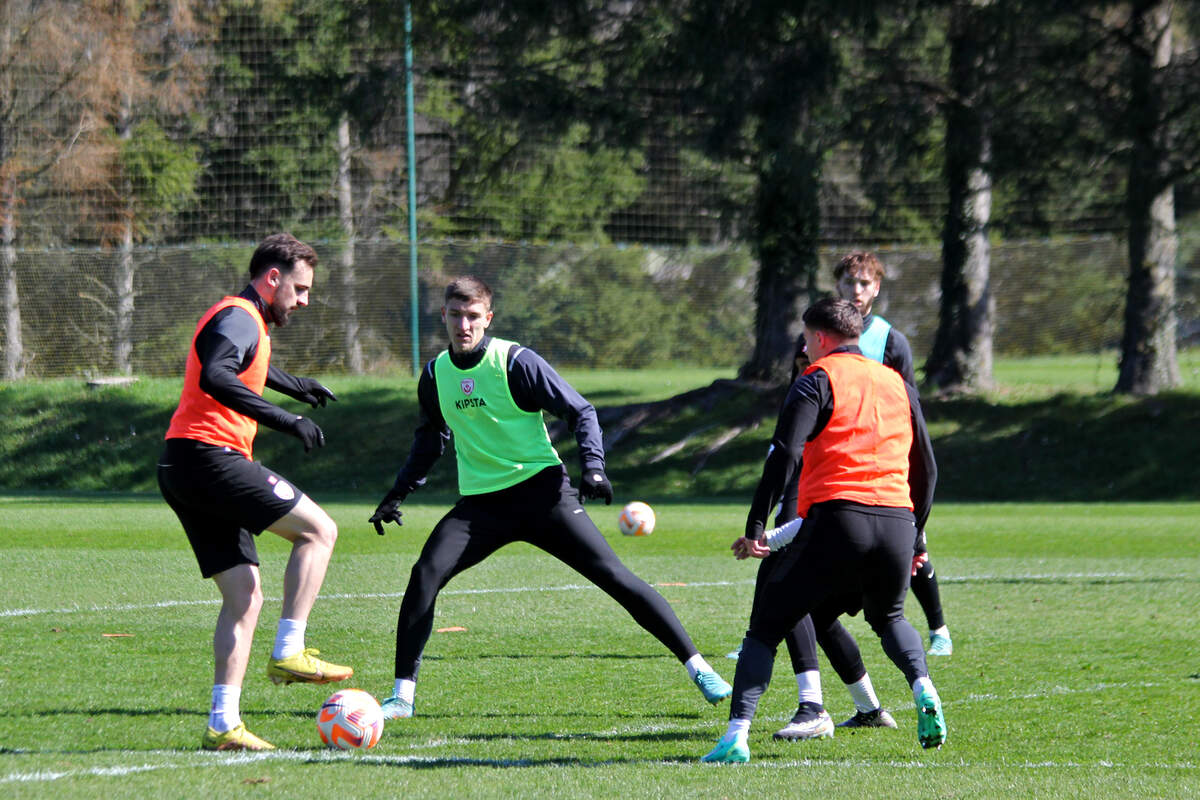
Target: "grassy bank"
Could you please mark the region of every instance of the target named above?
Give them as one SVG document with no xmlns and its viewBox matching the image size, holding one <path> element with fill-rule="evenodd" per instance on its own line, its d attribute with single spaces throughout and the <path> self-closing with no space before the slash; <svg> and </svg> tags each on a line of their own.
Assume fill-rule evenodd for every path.
<svg viewBox="0 0 1200 800">
<path fill-rule="evenodd" d="M 939 499 L 963 501 L 998 500 L 1078 501 L 1195 499 L 1200 479 L 1200 448 L 1193 433 L 1200 424 L 1200 379 L 1192 362 L 1184 358 L 1185 389 L 1150 399 L 1116 398 L 1107 392 L 1115 377 L 1112 357 L 1078 357 L 997 363 L 997 391 L 980 398 L 926 399 L 925 406 L 940 466 Z M 0 489 L 155 492 L 154 467 L 164 429 L 178 399 L 178 380 L 139 380 L 131 385 L 91 388 L 81 379 L 0 384 Z M 684 498 L 745 499 L 754 487 L 774 422 L 777 395 L 735 386 L 692 402 L 677 402 L 652 422 L 634 427 L 609 448 L 609 469 L 620 499 Z M 328 377 L 340 401 L 311 413 L 325 431 L 329 446 L 307 456 L 294 438 L 271 431 L 260 433 L 255 455 L 315 494 L 372 497 L 385 491 L 407 453 L 417 416 L 414 378 L 402 375 L 388 378 Z M 674 368 L 660 370 L 569 372 L 565 375 L 603 412 L 635 403 L 662 401 L 734 376 L 730 370 Z M 426 494 L 453 493 L 452 458 L 436 466 Z M 577 472 L 571 436 L 564 435 L 559 448 L 572 472 Z M 609 413 L 604 428 L 611 435 L 629 420 Z M 273 395 L 298 413 L 309 413 L 307 406 Z"/>
</svg>

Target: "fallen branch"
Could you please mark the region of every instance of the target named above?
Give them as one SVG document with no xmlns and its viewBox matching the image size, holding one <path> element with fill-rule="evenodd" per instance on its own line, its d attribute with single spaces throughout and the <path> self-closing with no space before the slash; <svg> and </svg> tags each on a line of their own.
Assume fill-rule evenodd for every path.
<svg viewBox="0 0 1200 800">
<path fill-rule="evenodd" d="M 662 400 L 601 408 L 597 408 L 597 418 L 604 432 L 603 442 L 606 452 L 610 451 L 632 433 L 644 426 L 669 417 L 685 408 L 697 408 L 703 411 L 711 410 L 717 403 L 733 394 L 750 391 L 764 398 L 763 411 L 774 408 L 777 403 L 776 396 L 781 387 L 737 380 L 720 379 L 707 386 L 699 388 Z M 564 421 L 555 420 L 547 427 L 552 440 L 557 441 L 569 433 Z"/>
<path fill-rule="evenodd" d="M 648 460 L 652 464 L 657 463 L 676 454 L 681 450 L 693 439 L 697 436 L 712 429 L 714 425 L 707 425 L 689 433 L 682 439 L 669 446 Z"/>
<path fill-rule="evenodd" d="M 758 427 L 759 417 L 728 429 L 711 444 L 703 453 L 690 473 L 693 478 L 701 471 L 709 459 L 723 448 L 728 443 L 744 432 Z"/>
</svg>

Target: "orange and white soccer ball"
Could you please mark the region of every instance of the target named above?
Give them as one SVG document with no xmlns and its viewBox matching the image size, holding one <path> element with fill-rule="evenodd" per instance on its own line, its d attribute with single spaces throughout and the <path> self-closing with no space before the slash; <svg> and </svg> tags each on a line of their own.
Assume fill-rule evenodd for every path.
<svg viewBox="0 0 1200 800">
<path fill-rule="evenodd" d="M 321 739 L 328 747 L 346 750 L 366 750 L 377 744 L 383 732 L 384 720 L 381 708 L 376 699 L 366 691 L 351 688 L 337 691 L 324 702 L 317 716 L 317 728 Z"/>
<path fill-rule="evenodd" d="M 635 501 L 624 506 L 618 518 L 618 526 L 622 534 L 629 536 L 647 536 L 654 530 L 656 519 L 654 511 L 647 503 Z"/>
</svg>

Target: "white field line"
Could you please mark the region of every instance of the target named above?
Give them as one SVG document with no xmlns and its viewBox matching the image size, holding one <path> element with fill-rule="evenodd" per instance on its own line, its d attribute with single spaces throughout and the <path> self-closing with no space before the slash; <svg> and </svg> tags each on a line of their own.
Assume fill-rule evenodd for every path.
<svg viewBox="0 0 1200 800">
<path fill-rule="evenodd" d="M 199 600 L 167 600 L 145 603 L 38 608 L 34 607 L 0 609 L 0 618 L 52 614 L 91 613 L 108 613 L 192 606 L 215 606 L 220 604 L 219 598 Z M 940 583 L 983 583 L 995 581 L 1032 581 L 1128 579 L 1146 578 L 1146 574 L 1114 572 L 1080 573 L 990 574 L 963 576 L 947 576 L 939 573 Z M 594 584 L 567 584 L 556 586 L 546 586 L 443 590 L 439 596 L 454 596 L 598 590 Z M 709 588 L 753 585 L 754 579 L 735 581 L 708 581 L 660 582 L 652 585 L 668 588 Z M 319 595 L 322 600 L 400 599 L 404 592 L 381 592 L 377 593 L 344 593 Z M 1192 580 L 1195 575 L 1155 575 L 1159 578 Z M 269 602 L 280 598 L 267 598 Z"/>
<path fill-rule="evenodd" d="M 150 603 L 80 606 L 53 608 L 30 608 L 0 609 L 0 618 L 46 614 L 89 613 L 104 613 L 168 608 L 188 606 L 220 605 L 220 598 L 202 600 L 167 600 Z M 598 590 L 594 584 L 575 585 L 569 584 L 557 586 L 513 587 L 480 589 L 442 590 L 438 596 L 533 593 L 538 592 L 563 592 L 587 590 Z M 385 592 L 381 593 L 353 593 L 321 594 L 319 600 L 399 599 L 403 597 L 404 592 Z M 661 587 L 722 587 L 742 585 L 753 585 L 754 581 L 750 579 L 741 581 L 700 582 L 676 583 L 667 582 L 654 584 Z M 267 602 L 280 600 L 280 598 L 265 598 Z"/>
</svg>

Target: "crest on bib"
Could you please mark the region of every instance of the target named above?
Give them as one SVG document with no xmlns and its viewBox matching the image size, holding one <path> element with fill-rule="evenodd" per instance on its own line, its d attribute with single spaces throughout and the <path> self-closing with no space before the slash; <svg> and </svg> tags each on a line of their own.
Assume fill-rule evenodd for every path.
<svg viewBox="0 0 1200 800">
<path fill-rule="evenodd" d="M 463 394 L 468 395 L 472 394 L 475 386 L 474 380 L 470 378 L 461 380 L 460 385 Z"/>
</svg>

